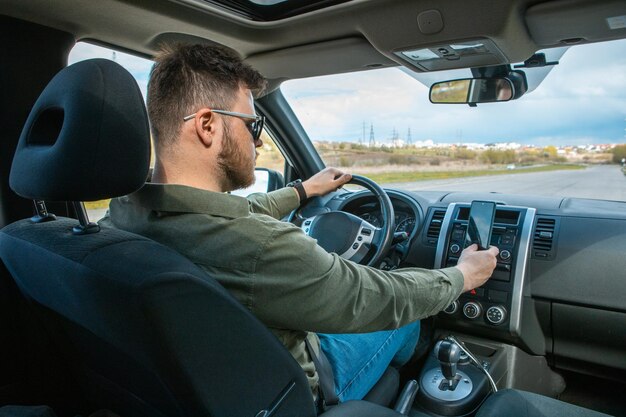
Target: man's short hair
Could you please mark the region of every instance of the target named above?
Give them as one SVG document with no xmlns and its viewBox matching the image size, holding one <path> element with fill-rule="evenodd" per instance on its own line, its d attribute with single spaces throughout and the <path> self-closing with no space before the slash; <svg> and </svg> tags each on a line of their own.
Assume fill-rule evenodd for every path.
<svg viewBox="0 0 626 417">
<path fill-rule="evenodd" d="M 265 86 L 265 80 L 257 71 L 243 61 L 237 53 L 224 47 L 206 44 L 176 44 L 163 47 L 155 58 L 155 63 L 151 71 L 148 87 L 147 105 L 154 142 L 157 149 L 170 146 L 178 136 L 182 127 L 183 117 L 194 113 L 202 107 L 207 107 L 215 109 L 229 110 L 234 103 L 240 87 L 248 88 L 256 95 L 260 94 Z"/>
</svg>

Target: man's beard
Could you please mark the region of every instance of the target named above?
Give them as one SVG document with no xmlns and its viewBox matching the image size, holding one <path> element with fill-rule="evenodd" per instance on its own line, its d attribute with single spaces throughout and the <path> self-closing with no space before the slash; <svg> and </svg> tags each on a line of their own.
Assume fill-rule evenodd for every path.
<svg viewBox="0 0 626 417">
<path fill-rule="evenodd" d="M 217 162 L 223 173 L 226 181 L 227 191 L 231 191 L 248 187 L 255 183 L 255 178 L 254 171 L 255 159 L 244 155 L 236 142 L 237 139 L 232 136 L 228 125 L 224 122 L 224 136 L 222 142 L 222 149 L 218 155 Z"/>
</svg>

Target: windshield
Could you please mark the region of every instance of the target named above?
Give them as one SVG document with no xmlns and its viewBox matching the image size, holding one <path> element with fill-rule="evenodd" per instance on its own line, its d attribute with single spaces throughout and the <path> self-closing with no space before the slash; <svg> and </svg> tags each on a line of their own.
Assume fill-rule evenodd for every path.
<svg viewBox="0 0 626 417">
<path fill-rule="evenodd" d="M 327 166 L 340 167 L 352 173 L 365 175 L 389 187 L 411 190 L 494 192 L 603 199 L 626 201 L 626 171 L 622 170 L 626 155 L 626 40 L 571 47 L 536 88 L 518 100 L 500 103 L 481 104 L 473 108 L 466 105 L 432 104 L 428 98 L 428 87 L 398 68 L 393 68 L 289 81 L 280 87 Z M 448 73 L 429 73 L 429 82 L 442 81 L 455 76 Z"/>
</svg>

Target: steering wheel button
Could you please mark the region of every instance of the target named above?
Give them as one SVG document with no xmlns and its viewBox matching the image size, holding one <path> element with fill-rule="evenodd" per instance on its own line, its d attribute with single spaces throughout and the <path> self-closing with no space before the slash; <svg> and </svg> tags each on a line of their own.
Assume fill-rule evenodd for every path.
<svg viewBox="0 0 626 417">
<path fill-rule="evenodd" d="M 363 228 L 361 232 L 362 234 L 367 236 L 371 235 L 371 229 Z"/>
<path fill-rule="evenodd" d="M 303 223 L 306 225 L 310 225 L 311 224 L 311 220 L 308 220 Z"/>
<path fill-rule="evenodd" d="M 359 246 L 359 244 L 358 243 L 354 243 L 352 247 L 353 249 L 357 249 Z"/>
<path fill-rule="evenodd" d="M 358 236 L 357 240 L 359 241 L 359 242 L 363 240 L 363 237 L 362 236 Z"/>
</svg>

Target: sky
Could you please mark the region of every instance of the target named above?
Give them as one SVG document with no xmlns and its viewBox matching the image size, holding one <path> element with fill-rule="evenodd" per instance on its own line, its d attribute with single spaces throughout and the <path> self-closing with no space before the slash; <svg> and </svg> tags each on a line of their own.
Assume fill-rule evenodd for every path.
<svg viewBox="0 0 626 417">
<path fill-rule="evenodd" d="M 428 88 L 397 68 L 384 69 L 290 81 L 284 83 L 281 89 L 312 140 L 357 142 L 363 137 L 363 123 L 366 125 L 365 144 L 369 141 L 370 126 L 373 125 L 377 142 L 388 142 L 395 128 L 401 139 L 406 139 L 410 128 L 412 142 L 431 140 L 440 143 L 478 143 L 511 142 L 540 146 L 553 145 L 557 146 L 611 143 L 626 143 L 626 39 L 596 44 L 574 46 L 568 50 L 537 89 L 516 100 L 503 103 L 480 104 L 474 108 L 464 105 L 431 104 L 428 99 Z M 116 51 L 115 60 L 133 73 L 144 95 L 152 62 Z M 93 57 L 112 58 L 112 51 L 82 42 L 70 53 L 70 63 Z M 449 73 L 441 73 L 441 81 L 450 79 Z"/>
</svg>

